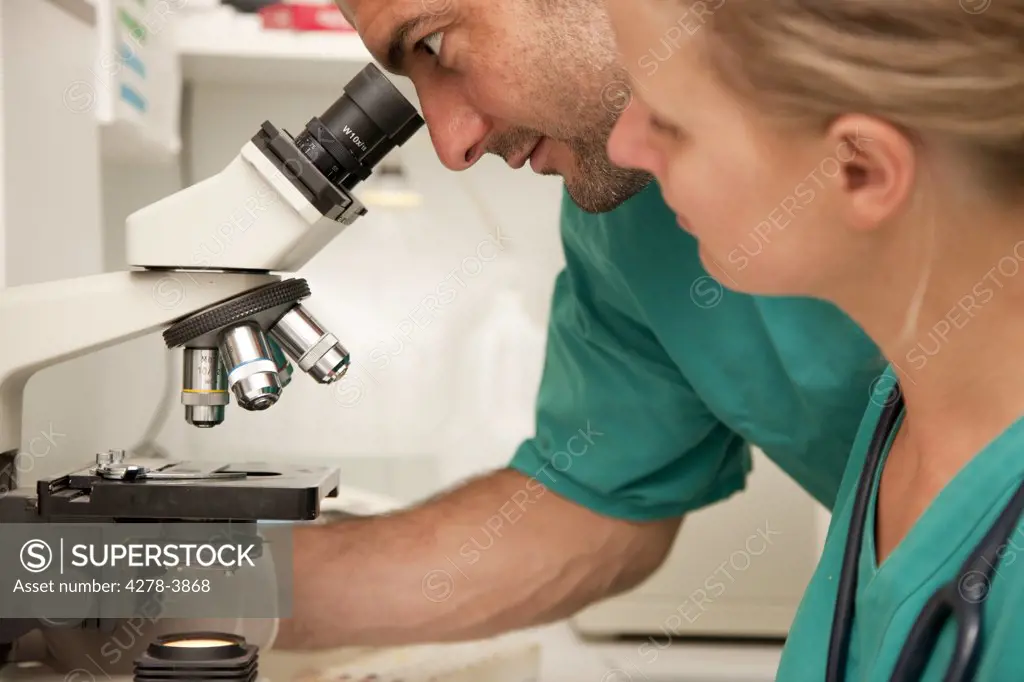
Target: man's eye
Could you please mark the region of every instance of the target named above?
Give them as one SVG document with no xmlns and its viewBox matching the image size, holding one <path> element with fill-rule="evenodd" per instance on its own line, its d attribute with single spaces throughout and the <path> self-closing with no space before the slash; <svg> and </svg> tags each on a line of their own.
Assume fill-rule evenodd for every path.
<svg viewBox="0 0 1024 682">
<path fill-rule="evenodd" d="M 443 35 L 443 32 L 435 32 L 422 39 L 417 43 L 417 47 L 424 49 L 436 57 L 440 55 Z"/>
</svg>

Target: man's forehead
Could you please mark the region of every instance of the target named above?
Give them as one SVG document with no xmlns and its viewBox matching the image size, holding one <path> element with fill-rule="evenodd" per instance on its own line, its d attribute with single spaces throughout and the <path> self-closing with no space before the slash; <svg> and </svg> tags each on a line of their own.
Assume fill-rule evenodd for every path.
<svg viewBox="0 0 1024 682">
<path fill-rule="evenodd" d="M 404 57 L 409 47 L 410 39 L 418 35 L 426 24 L 435 23 L 441 14 L 429 11 L 431 2 L 449 3 L 453 0 L 335 0 L 336 4 L 346 19 L 359 33 L 365 44 L 384 68 L 395 73 L 400 73 Z"/>
<path fill-rule="evenodd" d="M 334 2 L 348 22 L 360 31 L 368 27 L 357 25 L 357 17 L 361 17 L 364 25 L 368 14 L 377 22 L 377 18 L 387 17 L 389 21 L 398 21 L 417 14 L 437 14 L 437 12 L 430 12 L 430 2 L 450 4 L 452 0 L 334 0 Z"/>
</svg>

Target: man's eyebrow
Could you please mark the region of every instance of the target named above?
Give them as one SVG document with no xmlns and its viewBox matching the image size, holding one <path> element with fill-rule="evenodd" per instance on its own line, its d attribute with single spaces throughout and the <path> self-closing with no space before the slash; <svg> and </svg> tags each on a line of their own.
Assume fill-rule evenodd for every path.
<svg viewBox="0 0 1024 682">
<path fill-rule="evenodd" d="M 418 33 L 423 25 L 432 21 L 435 17 L 430 14 L 422 14 L 405 21 L 395 28 L 391 35 L 385 57 L 384 65 L 387 69 L 396 73 L 400 72 L 406 57 L 406 47 L 411 35 Z"/>
</svg>

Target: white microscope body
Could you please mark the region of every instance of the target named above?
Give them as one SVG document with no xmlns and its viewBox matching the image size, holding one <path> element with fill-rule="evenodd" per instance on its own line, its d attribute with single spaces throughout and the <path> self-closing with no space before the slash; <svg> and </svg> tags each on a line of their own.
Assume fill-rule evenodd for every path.
<svg viewBox="0 0 1024 682">
<path fill-rule="evenodd" d="M 49 282 L 0 290 L 0 406 L 0 454 L 20 448 L 24 385 L 34 373 L 46 367 L 154 332 L 208 307 L 261 286 L 282 280 L 278 272 L 294 272 L 343 230 L 345 223 L 322 216 L 250 141 L 222 172 L 131 214 L 127 221 L 127 259 L 141 269 Z M 251 222 L 247 225 L 238 218 L 239 213 Z"/>
<path fill-rule="evenodd" d="M 350 192 L 389 151 L 407 141 L 424 123 L 416 110 L 371 63 L 345 87 L 345 94 L 296 138 L 266 122 L 222 172 L 137 211 L 127 219 L 127 259 L 133 270 L 0 290 L 0 499 L 15 489 L 25 386 L 32 374 L 46 367 L 161 330 L 169 347 L 185 349 L 182 401 L 188 422 L 204 428 L 222 423 L 231 395 L 244 410 L 264 410 L 275 403 L 291 372 L 290 360 L 320 384 L 331 383 L 343 375 L 348 365 L 347 351 L 298 302 L 310 294 L 305 281 L 281 276 L 298 270 L 366 210 Z M 105 638 L 95 631 L 66 629 L 50 631 L 49 653 L 70 669 L 83 657 L 93 657 Z M 97 483 L 125 485 L 144 479 L 146 486 L 160 485 L 164 466 L 140 466 L 113 456 L 96 464 Z M 254 510 L 230 510 L 210 519 L 208 505 L 200 511 L 174 508 L 175 520 L 264 519 Z M 6 643 L 14 642 L 27 628 L 18 626 L 0 616 L 0 668 Z M 19 514 L 41 512 L 41 500 L 33 512 L 23 511 L 27 504 L 0 506 L 0 523 L 23 521 Z M 153 518 L 145 509 L 122 509 L 123 518 Z M 125 666 L 111 672 L 130 674 L 132 656 L 125 656 Z M 196 495 L 196 504 L 212 504 L 211 495 Z M 68 510 L 61 515 L 38 520 L 67 520 Z M 49 632 L 44 622 L 29 629 Z"/>
</svg>

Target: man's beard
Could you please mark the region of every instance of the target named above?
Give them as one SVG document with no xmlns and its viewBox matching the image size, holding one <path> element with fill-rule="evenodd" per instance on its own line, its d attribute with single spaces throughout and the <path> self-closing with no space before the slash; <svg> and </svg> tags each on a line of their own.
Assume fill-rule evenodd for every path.
<svg viewBox="0 0 1024 682">
<path fill-rule="evenodd" d="M 571 151 L 575 164 L 565 180 L 566 191 L 575 204 L 582 210 L 589 213 L 603 213 L 613 210 L 646 187 L 654 178 L 644 171 L 619 167 L 612 163 L 607 154 L 608 139 L 617 117 L 608 115 L 598 124 L 574 135 L 546 135 L 552 139 L 564 143 Z M 508 160 L 545 133 L 525 128 L 514 128 L 495 137 L 487 151 Z M 541 175 L 559 175 L 557 170 L 544 170 Z"/>
<path fill-rule="evenodd" d="M 566 191 L 575 204 L 582 210 L 589 213 L 603 213 L 613 210 L 645 188 L 654 179 L 649 173 L 636 169 L 623 168 L 613 164 L 607 155 L 607 142 L 611 126 L 604 134 L 568 140 L 576 166 L 575 170 L 565 182 Z"/>
</svg>

